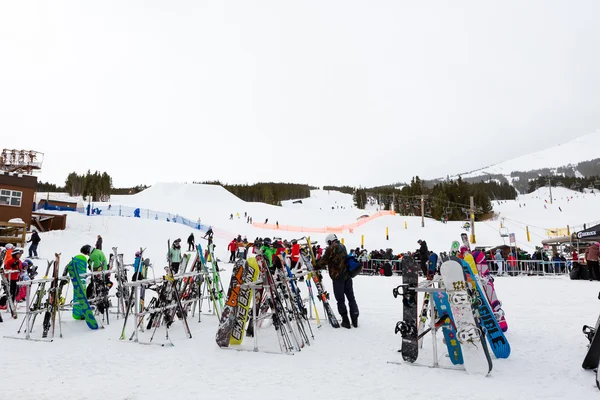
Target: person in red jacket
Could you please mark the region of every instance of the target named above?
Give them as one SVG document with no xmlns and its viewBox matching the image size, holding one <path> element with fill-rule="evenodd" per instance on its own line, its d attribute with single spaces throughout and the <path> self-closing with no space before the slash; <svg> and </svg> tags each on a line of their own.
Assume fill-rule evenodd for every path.
<svg viewBox="0 0 600 400">
<path fill-rule="evenodd" d="M 237 250 L 237 242 L 235 238 L 229 243 L 228 248 L 228 250 L 231 252 L 229 261 L 230 263 L 234 263 L 235 261 L 235 254 Z"/>
<path fill-rule="evenodd" d="M 23 249 L 19 248 L 15 248 L 12 252 L 11 257 L 7 259 L 4 265 L 5 272 L 6 271 L 10 270 L 15 272 L 8 273 L 7 276 L 10 282 L 10 295 L 14 303 L 17 293 L 17 283 L 19 279 L 22 268 L 22 263 L 20 259 L 23 253 Z"/>
<path fill-rule="evenodd" d="M 292 266 L 291 264 L 292 269 L 296 267 L 300 258 L 300 245 L 296 242 L 298 241 L 294 239 L 290 242 L 292 243 L 291 250 L 291 258 Z"/>
</svg>

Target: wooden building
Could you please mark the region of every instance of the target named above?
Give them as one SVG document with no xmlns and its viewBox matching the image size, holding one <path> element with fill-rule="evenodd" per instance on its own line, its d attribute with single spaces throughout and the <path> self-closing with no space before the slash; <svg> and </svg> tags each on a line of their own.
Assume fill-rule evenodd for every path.
<svg viewBox="0 0 600 400">
<path fill-rule="evenodd" d="M 34 206 L 34 200 L 37 184 L 37 177 L 34 176 L 0 171 L 0 221 L 6 222 L 19 217 L 27 226 L 31 226 L 32 213 Z"/>
</svg>

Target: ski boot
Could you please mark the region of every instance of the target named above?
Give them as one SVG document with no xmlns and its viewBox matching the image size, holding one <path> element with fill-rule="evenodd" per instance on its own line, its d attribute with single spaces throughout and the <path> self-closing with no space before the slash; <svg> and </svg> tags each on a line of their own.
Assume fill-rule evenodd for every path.
<svg viewBox="0 0 600 400">
<path fill-rule="evenodd" d="M 348 314 L 344 315 L 343 314 L 342 319 L 341 326 L 348 329 L 351 329 L 351 326 L 350 321 L 347 315 Z"/>
<path fill-rule="evenodd" d="M 351 315 L 352 326 L 355 328 L 359 327 L 358 326 L 358 314 L 354 315 L 355 314 Z"/>
</svg>

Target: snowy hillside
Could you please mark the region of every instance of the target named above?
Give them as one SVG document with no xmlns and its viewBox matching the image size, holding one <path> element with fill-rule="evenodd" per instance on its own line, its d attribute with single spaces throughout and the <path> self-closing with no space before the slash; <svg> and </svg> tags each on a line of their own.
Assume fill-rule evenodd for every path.
<svg viewBox="0 0 600 400">
<path fill-rule="evenodd" d="M 522 171 L 528 171 L 547 168 L 551 169 L 571 165 L 575 165 L 581 162 L 598 158 L 599 154 L 597 149 L 600 142 L 600 131 L 582 136 L 557 146 L 537 151 L 490 166 L 466 173 L 460 175 L 464 178 L 467 178 L 488 175 L 499 175 L 510 176 L 511 172 Z"/>
<path fill-rule="evenodd" d="M 280 207 L 257 203 L 244 202 L 219 186 L 164 183 L 154 186 L 136 195 L 126 196 L 112 196 L 113 213 L 120 204 L 178 214 L 194 221 L 201 216 L 203 224 L 210 224 L 221 233 L 220 237 L 226 239 L 241 234 L 251 240 L 257 237 L 276 237 L 291 238 L 309 235 L 315 240 L 323 241 L 325 233 L 316 233 L 309 229 L 341 226 L 355 223 L 360 216 L 371 212 L 354 208 L 352 204 L 352 196 L 333 191 L 313 190 L 309 199 L 302 199 L 302 203 L 287 201 Z M 584 194 L 564 188 L 553 188 L 554 203 L 550 204 L 546 188 L 540 188 L 536 192 L 521 196 L 513 201 L 493 202 L 496 219 L 476 223 L 477 245 L 494 246 L 505 243 L 507 239 L 500 237 L 500 224 L 515 234 L 518 245 L 528 251 L 534 250 L 547 236 L 546 229 L 565 228 L 568 224 L 572 231 L 582 228 L 583 224 L 599 220 L 595 213 L 600 203 L 600 193 L 596 191 Z M 421 227 L 421 217 L 388 216 L 379 217 L 361 226 L 338 233 L 348 247 L 354 248 L 360 246 L 363 235 L 365 248 L 370 250 L 391 248 L 397 252 L 415 250 L 417 239 L 426 239 L 432 251 L 445 251 L 449 243 L 464 231 L 461 221 L 443 223 L 429 218 L 425 218 L 425 228 Z M 280 222 L 282 229 L 264 229 L 247 223 L 244 212 L 253 217 L 254 221 L 262 223 L 268 217 L 270 223 Z M 287 226 L 304 227 L 306 231 L 287 231 L 282 228 Z M 526 240 L 526 227 L 529 227 L 531 241 Z M 384 235 L 388 228 L 389 240 Z"/>
</svg>

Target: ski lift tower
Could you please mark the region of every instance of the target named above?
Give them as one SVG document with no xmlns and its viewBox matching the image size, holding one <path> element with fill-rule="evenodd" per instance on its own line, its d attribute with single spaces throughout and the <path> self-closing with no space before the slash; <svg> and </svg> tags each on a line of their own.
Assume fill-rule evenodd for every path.
<svg viewBox="0 0 600 400">
<path fill-rule="evenodd" d="M 505 245 L 505 238 L 508 237 L 509 237 L 509 232 L 508 228 L 504 227 L 502 227 L 499 229 L 499 233 L 503 240 L 503 244 Z"/>
<path fill-rule="evenodd" d="M 34 171 L 36 172 L 41 170 L 43 159 L 43 153 L 32 150 L 3 149 L 0 155 L 0 171 L 30 175 L 32 175 Z"/>
</svg>

